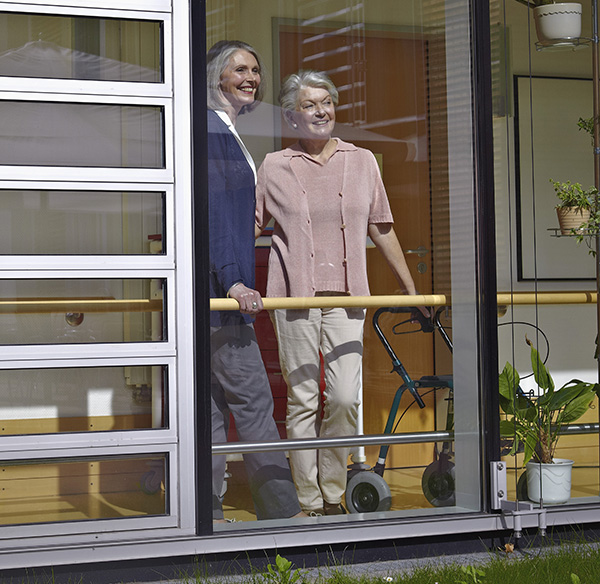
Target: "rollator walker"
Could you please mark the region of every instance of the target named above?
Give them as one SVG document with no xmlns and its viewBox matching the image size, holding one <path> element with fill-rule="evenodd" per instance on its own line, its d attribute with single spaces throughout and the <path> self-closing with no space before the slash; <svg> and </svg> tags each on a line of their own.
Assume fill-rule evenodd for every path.
<svg viewBox="0 0 600 584">
<path fill-rule="evenodd" d="M 432 334 L 437 330 L 451 353 L 453 349 L 452 342 L 440 321 L 441 315 L 447 307 L 440 307 L 431 318 L 426 318 L 418 309 L 409 307 L 380 307 L 373 316 L 373 327 L 392 361 L 392 372 L 396 372 L 402 379 L 402 383 L 396 391 L 383 434 L 393 434 L 402 417 L 395 423 L 402 397 L 407 390 L 414 399 L 407 407 L 405 411 L 415 403 L 422 409 L 426 407 L 420 392 L 428 393 L 443 389 L 448 391 L 445 430 L 449 432 L 453 431 L 453 381 L 451 375 L 433 376 L 424 376 L 417 380 L 411 378 L 379 325 L 379 317 L 385 313 L 411 314 L 409 319 L 395 324 L 392 330 L 394 334 L 403 334 L 424 332 Z M 383 477 L 389 445 L 382 445 L 379 452 L 378 460 L 373 467 L 360 463 L 350 465 L 345 497 L 346 506 L 349 512 L 360 513 L 390 510 L 391 504 L 391 492 L 389 486 Z M 434 460 L 424 470 L 421 481 L 422 490 L 428 501 L 435 507 L 455 505 L 455 483 L 453 442 L 448 440 L 442 443 L 441 447 L 436 443 L 434 449 Z M 416 321 L 420 325 L 418 330 L 397 332 L 401 326 Z M 434 427 L 437 432 L 437 419 Z"/>
</svg>

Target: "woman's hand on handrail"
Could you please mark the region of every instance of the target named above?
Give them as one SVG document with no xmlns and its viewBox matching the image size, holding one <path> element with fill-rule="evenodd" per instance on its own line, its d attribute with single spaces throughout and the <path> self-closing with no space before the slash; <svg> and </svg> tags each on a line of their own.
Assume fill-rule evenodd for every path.
<svg viewBox="0 0 600 584">
<path fill-rule="evenodd" d="M 230 288 L 228 295 L 229 297 L 234 299 L 238 302 L 241 312 L 247 314 L 256 314 L 264 308 L 261 295 L 257 290 L 249 288 L 242 283 L 240 283 Z"/>
</svg>

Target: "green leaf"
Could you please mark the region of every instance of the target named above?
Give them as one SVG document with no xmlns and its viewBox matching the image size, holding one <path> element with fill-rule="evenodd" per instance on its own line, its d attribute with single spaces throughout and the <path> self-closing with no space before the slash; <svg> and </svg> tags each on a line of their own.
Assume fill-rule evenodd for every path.
<svg viewBox="0 0 600 584">
<path fill-rule="evenodd" d="M 530 431 L 523 437 L 524 446 L 523 465 L 525 465 L 533 456 L 536 447 L 538 443 L 538 439 L 537 435 Z"/>
<path fill-rule="evenodd" d="M 530 425 L 536 422 L 537 418 L 538 420 L 539 413 L 538 409 L 534 403 L 531 403 L 530 407 L 526 409 L 522 410 L 522 419 L 526 421 Z"/>
<path fill-rule="evenodd" d="M 554 383 L 548 370 L 541 359 L 537 350 L 533 345 L 530 340 L 526 338 L 526 342 L 531 346 L 531 364 L 535 379 L 540 388 L 551 391 L 554 391 Z"/>
<path fill-rule="evenodd" d="M 519 386 L 520 380 L 519 374 L 508 361 L 499 377 L 499 387 L 500 395 L 505 398 L 512 401 L 514 399 L 517 387 Z"/>
<path fill-rule="evenodd" d="M 538 405 L 543 409 L 555 411 L 563 407 L 581 393 L 581 389 L 576 387 L 564 387 L 559 390 L 551 394 L 546 394 L 541 396 L 538 401 Z"/>
<path fill-rule="evenodd" d="M 500 435 L 503 437 L 511 437 L 515 435 L 518 431 L 518 423 L 516 423 L 512 420 L 500 420 Z"/>
<path fill-rule="evenodd" d="M 586 395 L 594 396 L 594 395 L 591 385 L 581 382 L 576 382 L 573 380 L 554 393 L 550 396 L 544 396 L 539 400 L 539 404 L 545 406 L 547 405 L 550 410 L 557 410 L 563 407 L 579 396 Z M 572 383 L 576 383 L 573 385 L 568 385 Z"/>
<path fill-rule="evenodd" d="M 292 562 L 283 557 L 278 554 L 276 557 L 276 565 L 279 571 L 282 572 L 286 572 L 290 570 L 292 566 Z"/>
<path fill-rule="evenodd" d="M 595 396 L 593 393 L 587 394 L 588 393 L 581 395 L 570 402 L 565 408 L 560 417 L 560 423 L 567 424 L 577 420 L 587 412 Z"/>
</svg>

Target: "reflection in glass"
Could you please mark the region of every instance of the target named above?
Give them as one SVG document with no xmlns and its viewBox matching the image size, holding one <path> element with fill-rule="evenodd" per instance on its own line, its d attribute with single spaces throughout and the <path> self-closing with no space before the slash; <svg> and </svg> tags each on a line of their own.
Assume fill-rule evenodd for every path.
<svg viewBox="0 0 600 584">
<path fill-rule="evenodd" d="M 106 254 L 135 254 L 164 253 L 161 244 L 164 232 L 164 193 L 149 192 L 33 191 L 2 190 L 0 194 L 0 203 L 3 211 L 0 217 L 0 254 L 36 254 L 40 255 L 85 254 L 97 255 Z"/>
<path fill-rule="evenodd" d="M 458 377 L 456 393 L 446 384 L 425 385 L 420 391 L 425 407 L 420 410 L 409 391 L 403 393 L 392 426 L 393 432 L 414 434 L 451 430 L 443 440 L 400 444 L 389 447 L 383 479 L 390 488 L 391 505 L 387 514 L 394 517 L 427 516 L 481 509 L 480 431 L 474 319 L 475 305 L 470 302 L 475 277 L 472 256 L 472 231 L 461 223 L 472 220 L 474 194 L 472 188 L 472 108 L 468 34 L 469 2 L 454 2 L 451 11 L 443 0 L 411 0 L 401 5 L 386 0 L 309 2 L 268 4 L 247 0 L 238 15 L 220 0 L 207 1 L 207 46 L 224 38 L 241 38 L 257 47 L 272 64 L 274 104 L 267 100 L 252 112 L 237 118 L 236 127 L 259 167 L 269 153 L 293 145 L 298 139 L 298 132 L 284 120 L 275 100 L 284 77 L 303 68 L 327 72 L 338 89 L 340 97 L 333 136 L 373 152 L 378 163 L 394 218 L 394 226 L 419 293 L 448 294 L 460 290 L 464 303 L 460 312 L 441 315 L 457 347 L 453 355 L 435 330 L 422 331 L 410 323 L 410 315 L 388 314 L 380 321 L 398 357 L 414 381 L 430 376 Z M 372 436 L 384 432 L 397 390 L 403 384 L 371 323 L 375 309 L 370 309 L 365 320 L 362 389 L 364 433 Z M 276 421 L 285 437 L 287 390 L 281 374 L 275 337 L 268 316 L 257 316 L 255 328 L 274 396 Z M 227 471 L 232 475 L 225 496 L 225 517 L 243 520 L 249 526 L 255 517 L 241 461 L 231 460 Z M 384 258 L 367 243 L 367 259 L 370 293 L 374 295 L 402 294 Z M 347 462 L 371 472 L 380 455 L 380 447 L 355 448 Z M 269 248 L 257 248 L 257 288 L 264 294 Z M 273 52 L 256 32 L 267 19 L 271 23 Z M 358 520 L 357 513 L 316 520 L 338 522 Z M 399 322 L 405 321 L 411 334 L 400 334 Z M 451 489 L 434 492 L 435 482 Z M 449 154 L 457 162 L 450 173 Z M 446 453 L 447 467 L 438 461 Z M 236 438 L 233 428 L 228 440 Z M 376 517 L 366 512 L 361 518 Z M 465 215 L 453 211 L 465 208 Z"/>
<path fill-rule="evenodd" d="M 549 180 L 579 182 L 585 190 L 594 183 L 594 156 L 593 139 L 578 127 L 578 120 L 593 120 L 594 109 L 589 51 L 537 53 L 535 37 L 529 37 L 529 21 L 517 3 L 492 1 L 490 7 L 492 61 L 491 67 L 494 108 L 494 159 L 497 286 L 500 291 L 514 290 L 514 302 L 498 313 L 498 359 L 500 371 L 508 362 L 520 375 L 520 390 L 535 400 L 543 391 L 535 380 L 527 338 L 532 342 L 553 378 L 556 390 L 574 378 L 590 384 L 598 381 L 597 341 L 598 337 L 598 315 L 596 301 L 578 304 L 563 297 L 563 303 L 521 305 L 520 291 L 531 290 L 556 290 L 596 290 L 597 260 L 587 254 L 586 246 L 577 247 L 574 237 L 554 237 L 558 223 L 554 208 L 558 201 Z M 570 491 L 557 476 L 551 481 L 557 486 L 562 483 L 569 505 L 598 504 L 600 491 L 598 426 L 600 410 L 597 398 L 587 410 L 584 397 L 578 408 L 583 418 L 569 420 L 570 429 L 561 428 L 553 458 L 573 461 Z M 501 425 L 503 453 L 507 468 L 508 499 L 540 505 L 540 489 L 544 508 L 561 499 L 547 491 L 547 484 L 540 479 L 535 463 L 525 467 L 523 446 L 513 455 L 508 453 L 515 444 L 515 432 L 510 423 Z M 590 36 L 592 20 L 588 7 L 583 9 L 584 36 Z M 528 482 L 533 479 L 537 493 L 529 491 Z M 556 470 L 569 466 L 551 464 L 549 468 Z M 530 40 L 517 50 L 522 38 Z M 551 404 L 559 403 L 554 392 Z M 514 131 L 508 122 L 515 120 Z"/>
<path fill-rule="evenodd" d="M 166 368 L 161 366 L 129 366 L 125 367 L 112 367 L 2 370 L 0 376 L 0 435 L 17 435 L 74 432 L 95 432 L 164 427 L 166 422 L 161 408 L 165 394 Z"/>
<path fill-rule="evenodd" d="M 165 340 L 163 291 L 166 282 L 159 279 L 126 279 L 100 280 L 90 279 L 54 280 L 22 280 L 0 280 L 0 345 L 38 344 L 136 342 Z M 74 314 L 84 315 L 75 318 Z"/>
<path fill-rule="evenodd" d="M 163 108 L 158 106 L 147 106 L 19 101 L 0 101 L 0 159 L 4 165 L 72 166 L 139 168 L 164 168 L 164 139 Z"/>
<path fill-rule="evenodd" d="M 140 456 L 91 458 L 74 460 L 64 459 L 29 461 L 0 461 L 0 525 L 8 525 L 53 522 L 77 521 L 163 515 L 168 512 L 165 494 L 168 487 L 166 483 L 167 455 L 146 455 Z"/>
<path fill-rule="evenodd" d="M 43 15 L 0 12 L 0 29 L 3 33 L 0 37 L 0 76 L 37 77 L 68 79 L 89 79 L 110 81 L 159 82 L 163 79 L 161 56 L 162 52 L 161 23 L 153 21 Z"/>
</svg>

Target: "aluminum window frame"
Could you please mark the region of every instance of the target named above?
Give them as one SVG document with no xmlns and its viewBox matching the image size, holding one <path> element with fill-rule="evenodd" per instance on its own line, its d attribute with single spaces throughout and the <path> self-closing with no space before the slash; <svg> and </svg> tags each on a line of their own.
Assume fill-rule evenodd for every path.
<svg viewBox="0 0 600 584">
<path fill-rule="evenodd" d="M 137 3 L 125 0 L 121 3 L 107 0 L 104 8 L 89 8 L 89 3 L 84 2 L 71 6 L 51 6 L 44 2 L 33 1 L 26 4 L 0 3 L 0 12 L 15 12 L 35 15 L 85 17 L 143 21 L 157 21 L 161 23 L 161 58 L 163 70 L 163 81 L 153 83 L 139 82 L 41 78 L 29 78 L 2 76 L 2 87 L 0 94 L 6 90 L 40 93 L 41 79 L 44 86 L 43 93 L 63 93 L 103 95 L 173 97 L 173 51 L 172 16 L 170 11 L 152 8 L 152 2 L 145 3 L 143 11 L 126 10 L 128 5 Z M 112 4 L 120 5 L 110 10 Z M 167 4 L 164 2 L 154 2 L 158 4 Z"/>
<path fill-rule="evenodd" d="M 133 357 L 145 355 L 175 356 L 176 350 L 177 323 L 175 319 L 176 295 L 170 291 L 175 290 L 174 283 L 175 276 L 172 270 L 146 270 L 132 268 L 126 271 L 120 270 L 90 271 L 80 270 L 48 270 L 6 271 L 0 273 L 0 280 L 72 280 L 80 279 L 95 280 L 119 279 L 124 280 L 138 279 L 142 280 L 161 279 L 167 283 L 163 314 L 166 319 L 167 340 L 136 342 L 118 341 L 106 343 L 42 344 L 2 345 L 0 358 L 0 366 L 3 361 L 10 360 L 64 359 L 64 351 L 68 350 L 71 357 L 84 358 L 115 357 L 124 356 Z"/>
<path fill-rule="evenodd" d="M 0 182 L 0 194 L 3 190 L 36 191 L 56 191 L 131 192 L 129 191 L 164 193 L 164 215 L 163 220 L 166 246 L 163 254 L 122 254 L 118 255 L 104 254 L 78 254 L 44 255 L 28 254 L 0 255 L 0 278 L 4 270 L 17 270 L 25 264 L 32 270 L 64 269 L 64 265 L 76 265 L 80 269 L 97 270 L 100 265 L 110 263 L 112 269 L 162 270 L 175 268 L 175 217 L 175 189 L 173 183 L 154 184 L 150 183 L 137 183 L 63 182 L 19 181 L 8 180 Z"/>
<path fill-rule="evenodd" d="M 138 0 L 104 0 L 102 3 L 102 10 L 107 9 L 111 9 L 117 11 L 138 11 L 139 13 L 158 12 L 170 13 L 173 8 L 173 2 L 170 0 L 148 0 L 142 3 Z M 90 2 L 87 0 L 61 0 L 61 5 L 55 7 L 48 3 L 48 0 L 27 0 L 26 5 L 39 6 L 49 11 L 60 10 L 84 9 L 89 8 Z M 20 4 L 21 7 L 26 4 Z"/>
<path fill-rule="evenodd" d="M 178 392 L 164 393 L 170 397 L 166 402 L 166 426 L 159 428 L 149 428 L 114 431 L 82 432 L 5 435 L 0 436 L 0 459 L 6 452 L 41 451 L 47 450 L 50 441 L 54 448 L 77 448 L 110 446 L 127 447 L 133 442 L 144 446 L 176 444 L 178 440 Z M 177 377 L 177 360 L 173 357 L 164 358 L 138 357 L 125 360 L 121 358 L 107 358 L 85 361 L 74 359 L 59 360 L 55 359 L 23 362 L 15 361 L 0 364 L 0 375 L 3 370 L 31 370 L 72 368 L 76 369 L 106 367 L 151 366 L 166 366 L 167 390 L 175 385 Z"/>
<path fill-rule="evenodd" d="M 23 93 L 8 91 L 0 92 L 0 101 L 38 102 L 43 103 L 88 104 L 126 106 L 149 106 L 162 108 L 164 135 L 164 142 L 162 146 L 165 167 L 161 168 L 111 167 L 102 166 L 94 167 L 80 166 L 72 167 L 66 166 L 0 165 L 0 180 L 18 180 L 25 181 L 32 176 L 36 176 L 36 181 L 126 182 L 147 183 L 174 183 L 173 157 L 174 148 L 172 100 L 161 98 L 107 96 L 93 95 Z"/>
<path fill-rule="evenodd" d="M 175 444 L 169 445 L 143 445 L 129 446 L 126 453 L 111 446 L 72 448 L 63 450 L 57 449 L 49 449 L 43 453 L 35 450 L 31 451 L 10 452 L 0 458 L 0 465 L 5 461 L 13 462 L 30 460 L 37 461 L 65 460 L 79 458 L 82 462 L 104 458 L 126 459 L 128 455 L 137 456 L 143 455 L 154 456 L 165 455 L 168 477 L 165 501 L 166 515 L 143 517 L 127 517 L 112 519 L 98 519 L 45 523 L 18 524 L 0 527 L 0 541 L 22 538 L 34 538 L 39 542 L 45 538 L 51 538 L 55 545 L 57 536 L 90 534 L 95 542 L 113 538 L 115 532 L 120 533 L 136 530 L 177 527 L 179 514 L 171 512 L 178 507 L 177 489 L 173 488 L 178 475 L 177 449 Z"/>
<path fill-rule="evenodd" d="M 72 561 L 89 561 L 89 550 L 75 551 L 82 546 L 111 545 L 115 542 L 144 541 L 195 536 L 196 531 L 195 456 L 195 399 L 193 303 L 193 237 L 190 219 L 193 205 L 191 133 L 190 8 L 186 0 L 105 0 L 100 7 L 90 8 L 90 0 L 66 0 L 59 6 L 49 4 L 47 0 L 30 0 L 26 3 L 0 2 L 0 11 L 21 13 L 160 21 L 161 25 L 163 81 L 157 83 L 64 79 L 2 77 L 0 100 L 14 99 L 28 101 L 162 106 L 164 113 L 164 141 L 165 169 L 14 166 L 0 166 L 2 189 L 148 191 L 165 193 L 165 254 L 122 255 L 0 256 L 0 279 L 158 279 L 166 280 L 165 320 L 169 336 L 166 341 L 32 345 L 5 345 L 0 353 L 0 369 L 158 365 L 168 365 L 168 427 L 133 430 L 9 436 L 0 437 L 0 447 L 5 457 L 45 459 L 169 453 L 168 516 L 142 517 L 0 527 L 0 540 L 10 541 L 9 558 L 23 558 L 22 553 L 47 549 Z"/>
</svg>

